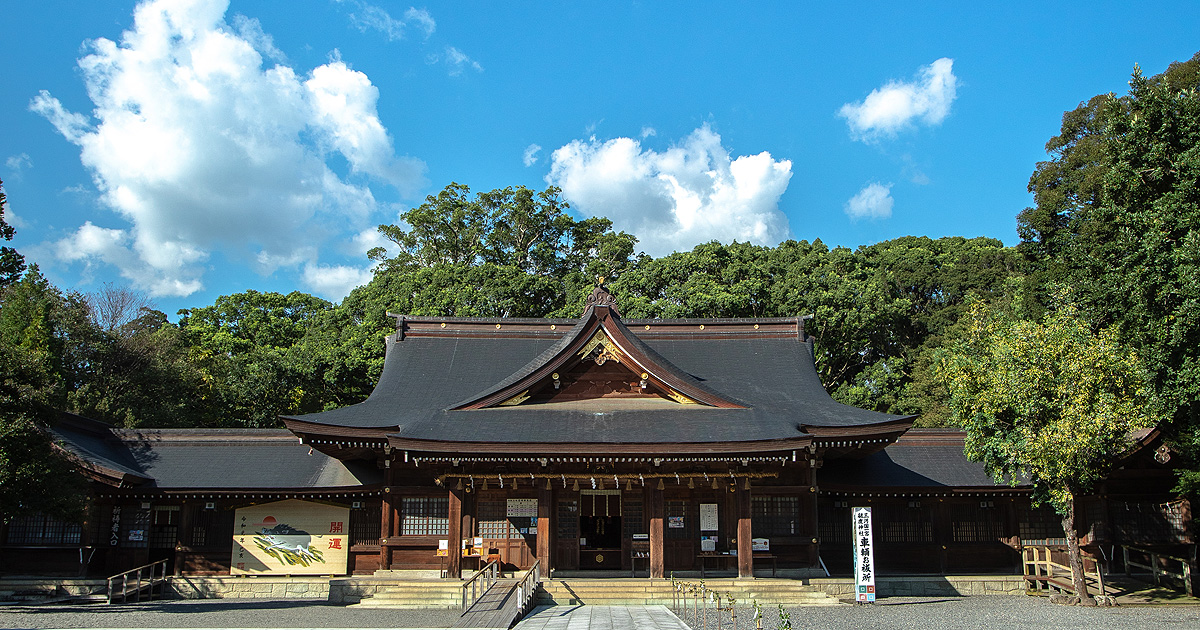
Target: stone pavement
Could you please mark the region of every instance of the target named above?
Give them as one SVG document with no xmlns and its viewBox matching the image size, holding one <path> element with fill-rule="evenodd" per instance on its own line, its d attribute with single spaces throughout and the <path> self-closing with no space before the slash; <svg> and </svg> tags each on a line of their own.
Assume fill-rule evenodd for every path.
<svg viewBox="0 0 1200 630">
<path fill-rule="evenodd" d="M 515 626 L 515 630 L 689 630 L 688 626 L 678 619 L 667 607 L 659 605 L 633 606 L 539 606 L 529 615 Z"/>
</svg>

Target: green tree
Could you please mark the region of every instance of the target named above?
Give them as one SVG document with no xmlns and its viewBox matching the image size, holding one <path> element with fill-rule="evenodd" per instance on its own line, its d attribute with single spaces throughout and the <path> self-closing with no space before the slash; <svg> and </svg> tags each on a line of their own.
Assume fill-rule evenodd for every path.
<svg viewBox="0 0 1200 630">
<path fill-rule="evenodd" d="M 952 420 L 967 432 L 965 451 L 971 461 L 981 461 L 997 480 L 1015 484 L 1024 479 L 1033 485 L 1035 502 L 1051 504 L 1060 515 L 1067 538 L 1075 592 L 1088 603 L 1076 528 L 1076 500 L 1092 491 L 1105 476 L 1113 460 L 1129 447 L 1133 430 L 1154 426 L 1157 417 L 1151 412 L 1151 392 L 1138 356 L 1130 351 L 1117 329 L 1111 327 L 1094 334 L 1069 305 L 1051 311 L 1042 324 L 1019 319 L 1004 311 L 990 311 L 980 302 L 970 311 L 966 334 L 946 351 L 936 369 L 949 390 Z"/>
<path fill-rule="evenodd" d="M 17 281 L 26 268 L 23 256 L 11 247 L 3 246 L 0 250 L 0 288 L 6 287 Z M 15 230 L 4 218 L 4 214 L 9 210 L 2 180 L 0 182 L 0 239 L 10 242 L 15 235 Z"/>
<path fill-rule="evenodd" d="M 1051 141 L 1052 159 L 1040 165 L 1030 184 L 1038 207 L 1026 210 L 1019 219 L 1023 241 L 1020 248 L 1029 255 L 1034 283 L 1044 297 L 1057 282 L 1069 286 L 1081 312 L 1097 328 L 1116 324 L 1128 343 L 1141 354 L 1168 415 L 1164 428 L 1189 457 L 1192 470 L 1183 473 L 1179 490 L 1195 495 L 1200 489 L 1200 392 L 1200 91 L 1200 52 L 1189 61 L 1173 64 L 1162 74 L 1147 78 L 1135 67 L 1127 96 L 1101 95 L 1064 116 L 1063 133 Z"/>
<path fill-rule="evenodd" d="M 302 364 L 300 357 L 311 358 L 313 354 L 303 352 L 301 348 L 312 324 L 333 308 L 329 302 L 301 292 L 285 294 L 252 291 L 219 297 L 212 306 L 180 310 L 179 328 L 189 350 L 190 361 L 199 372 L 198 395 L 205 414 L 198 421 L 205 425 L 264 427 L 278 426 L 278 415 L 319 411 L 325 407 L 327 392 L 318 375 L 318 366 Z"/>
<path fill-rule="evenodd" d="M 42 513 L 66 520 L 82 521 L 86 504 L 86 483 L 76 472 L 76 462 L 54 445 L 45 428 L 65 402 L 65 395 L 79 372 L 69 333 L 80 312 L 80 302 L 65 298 L 32 265 L 17 283 L 0 290 L 0 517 L 7 519 L 31 513 Z"/>
</svg>

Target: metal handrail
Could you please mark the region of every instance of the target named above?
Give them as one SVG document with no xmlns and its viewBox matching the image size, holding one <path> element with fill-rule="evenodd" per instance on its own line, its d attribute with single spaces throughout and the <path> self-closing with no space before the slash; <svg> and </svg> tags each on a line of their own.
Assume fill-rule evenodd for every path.
<svg viewBox="0 0 1200 630">
<path fill-rule="evenodd" d="M 517 586 L 516 591 L 516 599 L 518 606 L 516 618 L 523 616 L 532 600 L 541 581 L 540 574 L 540 559 L 535 561 L 531 567 L 523 576 Z"/>
<path fill-rule="evenodd" d="M 462 611 L 464 612 L 479 599 L 498 578 L 499 572 L 499 566 L 497 561 L 492 561 L 477 571 L 462 584 Z M 467 592 L 469 586 L 471 593 L 469 600 Z"/>
<path fill-rule="evenodd" d="M 162 595 L 162 586 L 166 581 L 167 560 L 163 559 L 152 563 L 135 568 L 122 573 L 111 576 L 106 579 L 107 585 L 106 603 L 112 604 L 114 599 L 113 585 L 115 580 L 121 579 L 121 603 L 127 603 L 128 596 L 130 589 L 130 576 L 134 574 L 134 587 L 135 601 L 140 601 L 143 584 L 142 578 L 143 571 L 147 571 L 147 576 L 148 597 L 153 601 L 155 584 L 160 585 L 160 599 Z M 159 573 L 156 578 L 155 571 L 156 567 L 160 567 Z"/>
</svg>

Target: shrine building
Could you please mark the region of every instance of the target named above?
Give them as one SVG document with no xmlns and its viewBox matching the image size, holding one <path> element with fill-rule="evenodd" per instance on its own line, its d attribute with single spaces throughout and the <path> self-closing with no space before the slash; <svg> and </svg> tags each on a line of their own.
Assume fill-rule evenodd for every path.
<svg viewBox="0 0 1200 630">
<path fill-rule="evenodd" d="M 847 575 L 851 565 L 851 506 L 873 507 L 876 565 L 882 574 L 1020 573 L 1019 546 L 1057 542 L 1064 537 L 1057 514 L 1031 505 L 1029 487 L 1000 485 L 963 455 L 963 433 L 945 429 L 912 429 L 914 417 L 883 414 L 840 404 L 828 395 L 817 374 L 806 318 L 623 320 L 611 295 L 599 286 L 579 319 L 450 318 L 397 316 L 380 381 L 367 401 L 323 413 L 284 417 L 285 430 L 122 429 L 67 415 L 53 429 L 61 444 L 80 458 L 93 481 L 94 503 L 90 522 L 81 528 L 38 517 L 12 520 L 0 534 L 7 573 L 38 563 L 66 574 L 108 574 L 164 557 L 175 574 L 285 573 L 372 574 L 377 571 L 442 570 L 453 577 L 491 557 L 514 571 L 540 561 L 544 573 L 622 571 L 653 577 L 704 570 L 747 577 L 797 569 Z M 1157 545 L 1191 545 L 1185 514 L 1170 489 L 1170 468 L 1152 456 L 1165 447 L 1155 431 L 1144 436 L 1106 484 L 1104 496 L 1086 499 L 1085 544 L 1152 538 Z"/>
</svg>

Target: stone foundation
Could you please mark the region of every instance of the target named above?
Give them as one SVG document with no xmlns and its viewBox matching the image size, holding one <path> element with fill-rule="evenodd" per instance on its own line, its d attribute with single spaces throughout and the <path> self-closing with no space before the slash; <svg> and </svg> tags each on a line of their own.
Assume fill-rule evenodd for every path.
<svg viewBox="0 0 1200 630">
<path fill-rule="evenodd" d="M 985 575 L 983 576 L 903 576 L 878 578 L 876 582 L 877 596 L 881 597 L 900 596 L 970 596 L 993 595 L 1024 595 L 1026 586 L 1021 575 Z M 855 595 L 855 584 L 853 578 L 812 578 L 809 582 L 814 586 L 821 588 L 828 594 L 844 599 L 853 599 Z"/>
</svg>

